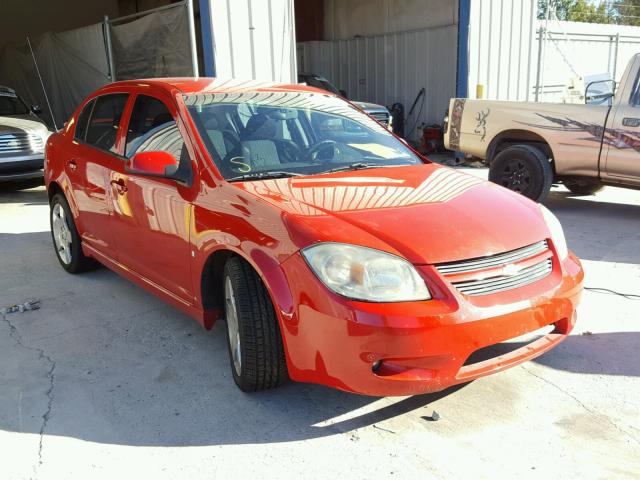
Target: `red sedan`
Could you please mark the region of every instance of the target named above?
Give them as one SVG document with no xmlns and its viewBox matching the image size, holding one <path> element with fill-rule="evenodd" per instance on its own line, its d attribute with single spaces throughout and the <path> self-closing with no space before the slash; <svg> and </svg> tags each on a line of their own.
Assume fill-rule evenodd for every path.
<svg viewBox="0 0 640 480">
<path fill-rule="evenodd" d="M 246 392 L 275 387 L 290 378 L 370 395 L 407 395 L 435 391 L 511 367 L 548 351 L 568 336 L 574 325 L 584 275 L 579 260 L 568 251 L 559 221 L 544 207 L 503 188 L 458 171 L 431 164 L 355 106 L 327 92 L 295 85 L 264 85 L 208 79 L 167 79 L 120 82 L 103 87 L 85 100 L 60 132 L 49 138 L 46 149 L 46 184 L 50 200 L 52 237 L 59 263 L 72 274 L 103 264 L 189 314 L 209 330 L 219 316 L 226 319 L 231 369 L 237 385 Z"/>
</svg>

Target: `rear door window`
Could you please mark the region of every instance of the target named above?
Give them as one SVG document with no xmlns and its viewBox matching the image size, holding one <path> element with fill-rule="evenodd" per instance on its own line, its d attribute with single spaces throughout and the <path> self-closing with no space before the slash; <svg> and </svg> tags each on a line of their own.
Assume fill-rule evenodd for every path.
<svg viewBox="0 0 640 480">
<path fill-rule="evenodd" d="M 109 94 L 97 98 L 95 105 L 92 112 L 86 134 L 86 143 L 103 150 L 115 152 L 115 147 L 118 131 L 120 127 L 120 122 L 128 96 L 128 94 Z"/>
</svg>

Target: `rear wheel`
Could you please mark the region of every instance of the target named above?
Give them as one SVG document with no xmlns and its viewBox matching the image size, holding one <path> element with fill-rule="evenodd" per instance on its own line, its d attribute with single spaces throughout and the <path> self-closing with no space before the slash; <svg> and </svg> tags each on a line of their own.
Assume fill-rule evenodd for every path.
<svg viewBox="0 0 640 480">
<path fill-rule="evenodd" d="M 577 178 L 567 179 L 563 181 L 563 184 L 573 193 L 577 195 L 591 195 L 603 189 L 604 185 L 597 179 L 584 177 L 586 178 Z"/>
<path fill-rule="evenodd" d="M 515 145 L 505 149 L 499 153 L 491 163 L 489 174 L 489 180 L 497 184 L 519 193 L 537 202 L 543 201 L 549 192 L 553 179 L 553 170 L 549 161 L 544 153 L 537 148 L 529 145 Z"/>
<path fill-rule="evenodd" d="M 246 392 L 258 391 L 275 387 L 287 381 L 288 375 L 281 335 L 273 304 L 261 279 L 249 264 L 238 258 L 230 258 L 225 265 L 223 282 L 229 353 L 232 372 L 234 380 L 240 389 Z"/>
<path fill-rule="evenodd" d="M 66 198 L 60 193 L 53 195 L 50 204 L 50 223 L 53 243 L 56 255 L 62 267 L 69 273 L 79 273 L 94 268 L 99 264 L 92 259 L 84 255 L 81 245 L 81 241 L 74 222 L 73 217 Z"/>
</svg>

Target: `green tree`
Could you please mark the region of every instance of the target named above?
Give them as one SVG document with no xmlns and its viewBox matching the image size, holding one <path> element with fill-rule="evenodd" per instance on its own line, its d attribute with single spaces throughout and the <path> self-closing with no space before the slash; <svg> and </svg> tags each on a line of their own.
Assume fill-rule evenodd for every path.
<svg viewBox="0 0 640 480">
<path fill-rule="evenodd" d="M 538 0 L 538 19 L 545 19 L 548 7 L 555 11 L 560 21 L 561 20 L 567 20 L 568 15 L 572 8 L 576 0 Z"/>
<path fill-rule="evenodd" d="M 617 0 L 614 2 L 610 2 L 612 4 L 612 9 L 615 11 L 617 23 L 624 25 L 640 26 L 640 0 Z"/>
<path fill-rule="evenodd" d="M 592 0 L 538 0 L 538 18 L 542 19 L 546 18 L 547 9 L 551 9 L 555 14 L 559 20 L 580 22 L 597 23 L 616 23 L 620 16 L 616 8 L 604 1 L 596 2 Z M 636 1 L 640 4 L 640 0 Z"/>
</svg>

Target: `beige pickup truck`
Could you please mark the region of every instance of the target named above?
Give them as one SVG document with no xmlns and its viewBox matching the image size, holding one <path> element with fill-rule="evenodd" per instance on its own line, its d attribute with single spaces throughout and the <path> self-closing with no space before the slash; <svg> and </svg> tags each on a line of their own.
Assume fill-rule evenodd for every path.
<svg viewBox="0 0 640 480">
<path fill-rule="evenodd" d="M 464 153 L 482 161 L 490 167 L 488 179 L 537 201 L 543 201 L 553 183 L 563 183 L 572 193 L 586 195 L 595 193 L 605 185 L 640 188 L 640 53 L 631 59 L 617 89 L 610 82 L 607 87 L 601 82 L 588 85 L 585 92 L 586 104 L 561 104 L 451 99 L 448 117 L 445 121 L 445 145 L 448 149 Z"/>
</svg>

